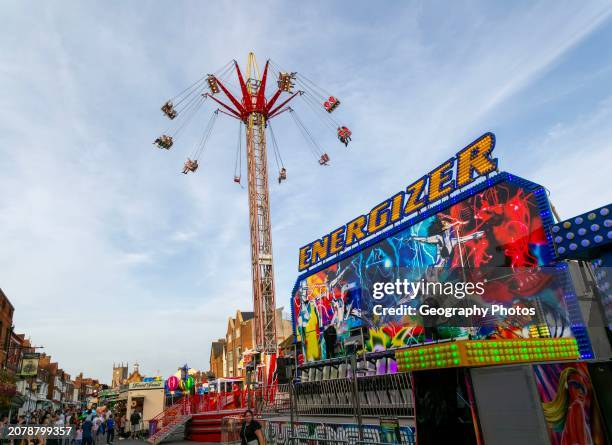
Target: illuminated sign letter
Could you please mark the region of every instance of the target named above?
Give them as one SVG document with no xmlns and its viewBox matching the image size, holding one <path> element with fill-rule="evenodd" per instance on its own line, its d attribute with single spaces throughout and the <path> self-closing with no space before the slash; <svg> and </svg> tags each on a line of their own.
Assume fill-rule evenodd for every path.
<svg viewBox="0 0 612 445">
<path fill-rule="evenodd" d="M 382 229 L 388 225 L 389 221 L 389 200 L 387 200 L 372 209 L 369 214 L 368 223 L 368 232 L 371 234 L 376 232 Z"/>
<path fill-rule="evenodd" d="M 429 185 L 428 200 L 431 202 L 435 201 L 451 193 L 454 189 L 452 174 L 452 170 L 455 158 L 452 158 L 438 167 L 429 174 Z"/>
<path fill-rule="evenodd" d="M 312 246 L 308 245 L 301 248 L 300 247 L 299 254 L 299 269 L 300 271 L 304 270 L 308 267 L 310 266 L 310 249 L 311 247 Z"/>
<path fill-rule="evenodd" d="M 322 239 L 314 241 L 312 244 L 312 263 L 316 263 L 324 259 L 328 256 L 329 248 L 329 236 L 325 235 Z"/>
<path fill-rule="evenodd" d="M 407 201 L 403 212 L 404 216 L 408 215 L 417 210 L 425 204 L 425 199 L 418 200 L 423 192 L 425 181 L 425 176 L 411 185 L 407 187 L 406 191 Z"/>
<path fill-rule="evenodd" d="M 401 218 L 402 214 L 402 206 L 403 200 L 405 195 L 404 192 L 400 192 L 391 198 L 392 203 L 391 210 L 391 217 L 390 222 L 392 223 L 396 222 Z"/>
<path fill-rule="evenodd" d="M 363 229 L 366 223 L 366 218 L 362 215 L 347 224 L 345 240 L 345 246 L 348 246 L 352 244 L 356 241 L 363 239 L 365 236 Z"/>
<path fill-rule="evenodd" d="M 338 252 L 344 248 L 344 231 L 345 227 L 344 226 L 332 232 L 330 236 L 330 246 L 329 253 L 334 254 Z"/>
<path fill-rule="evenodd" d="M 474 170 L 480 175 L 485 175 L 497 169 L 497 159 L 489 157 L 495 146 L 495 136 L 491 133 L 487 133 L 462 150 L 457 155 L 458 162 L 457 173 L 457 188 L 461 188 L 474 180 L 472 176 Z"/>
</svg>

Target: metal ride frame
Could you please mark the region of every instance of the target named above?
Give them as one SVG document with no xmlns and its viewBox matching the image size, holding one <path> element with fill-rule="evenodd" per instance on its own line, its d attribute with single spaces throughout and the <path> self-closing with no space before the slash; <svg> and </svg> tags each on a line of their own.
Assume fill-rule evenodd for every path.
<svg viewBox="0 0 612 445">
<path fill-rule="evenodd" d="M 218 78 L 213 78 L 231 104 L 225 103 L 210 93 L 204 94 L 223 107 L 220 111 L 243 122 L 246 126 L 248 186 L 250 222 L 251 258 L 255 328 L 255 341 L 257 351 L 267 354 L 277 354 L 277 345 L 275 311 L 276 311 L 270 214 L 266 146 L 265 130 L 268 120 L 288 110 L 287 104 L 302 92 L 298 91 L 278 105 L 275 105 L 283 91 L 288 91 L 279 87 L 269 100 L 265 95 L 269 63 L 267 60 L 262 76 L 260 77 L 254 53 L 249 53 L 246 75 L 248 80 L 244 80 L 237 62 L 234 63 L 242 97 L 236 98 Z"/>
</svg>

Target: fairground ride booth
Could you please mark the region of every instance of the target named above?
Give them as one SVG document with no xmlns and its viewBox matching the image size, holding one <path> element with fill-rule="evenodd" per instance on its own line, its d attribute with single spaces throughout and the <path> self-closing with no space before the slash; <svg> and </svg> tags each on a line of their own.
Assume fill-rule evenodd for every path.
<svg viewBox="0 0 612 445">
<path fill-rule="evenodd" d="M 151 380 L 153 381 L 134 382 L 122 386 L 116 400 L 117 409 L 121 409 L 121 413 L 126 415 L 129 420 L 133 411 L 137 411 L 141 414 L 144 429 L 148 431 L 148 426 L 149 420 L 153 419 L 165 409 L 164 402 L 165 389 L 163 380 Z"/>
<path fill-rule="evenodd" d="M 610 286 L 600 279 L 596 287 L 593 283 L 610 261 L 611 221 L 606 207 L 597 210 L 597 221 L 588 213 L 574 235 L 570 235 L 566 223 L 555 224 L 545 187 L 497 169 L 497 159 L 491 158 L 496 137 L 488 132 L 419 180 L 359 217 L 299 250 L 300 274 L 291 297 L 296 354 L 290 376 L 291 407 L 300 419 L 290 425 L 268 422 L 267 435 L 347 439 L 356 435 L 361 440 L 392 443 L 448 444 L 604 444 L 611 437 L 610 420 L 612 416 L 610 357 Z M 575 243 L 594 249 L 581 257 L 571 256 Z M 578 241 L 583 228 L 590 232 L 589 244 Z M 310 418 L 315 427 L 307 427 Z"/>
</svg>

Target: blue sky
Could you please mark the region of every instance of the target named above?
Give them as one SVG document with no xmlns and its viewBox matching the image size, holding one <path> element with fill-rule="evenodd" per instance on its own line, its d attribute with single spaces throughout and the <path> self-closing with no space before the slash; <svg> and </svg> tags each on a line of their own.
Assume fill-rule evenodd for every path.
<svg viewBox="0 0 612 445">
<path fill-rule="evenodd" d="M 0 285 L 15 305 L 15 330 L 27 333 L 73 375 L 81 371 L 109 381 L 112 361 L 139 361 L 143 372 L 168 374 L 184 363 L 207 370 L 210 342 L 225 335 L 227 319 L 238 308 L 251 309 L 247 195 L 232 182 L 237 130 L 235 121 L 220 119 L 197 174 L 185 176 L 178 172 L 205 122 L 205 112 L 169 153 L 154 149 L 150 142 L 168 125 L 159 111 L 161 104 L 196 79 L 235 58 L 244 64 L 248 51 L 255 51 L 261 64 L 269 57 L 291 70 L 303 73 L 343 100 L 337 116 L 353 130 L 353 141 L 347 150 L 304 109 L 302 116 L 331 157 L 331 168 L 319 168 L 289 117 L 280 117 L 274 126 L 290 179 L 281 185 L 271 182 L 272 219 L 278 306 L 286 305 L 297 271 L 297 249 L 373 206 L 427 172 L 487 130 L 495 132 L 501 168 L 545 185 L 563 218 L 610 202 L 609 164 L 612 151 L 612 60 L 608 56 L 612 40 L 611 3 L 603 2 L 479 2 L 389 2 L 374 8 L 371 2 L 229 2 L 11 1 L 3 3 L 4 23 L 0 38 Z"/>
</svg>

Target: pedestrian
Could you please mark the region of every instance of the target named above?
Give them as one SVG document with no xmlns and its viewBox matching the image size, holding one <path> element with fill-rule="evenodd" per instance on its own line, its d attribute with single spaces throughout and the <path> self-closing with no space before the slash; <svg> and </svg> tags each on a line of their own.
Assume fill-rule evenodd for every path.
<svg viewBox="0 0 612 445">
<path fill-rule="evenodd" d="M 76 431 L 76 434 L 75 439 L 76 445 L 82 445 L 83 439 L 83 429 L 81 424 L 78 424 Z"/>
<path fill-rule="evenodd" d="M 120 415 L 117 418 L 117 425 L 119 440 L 123 439 L 125 426 L 124 420 L 124 416 Z"/>
<path fill-rule="evenodd" d="M 131 436 L 132 439 L 139 435 L 140 431 L 140 423 L 141 417 L 138 411 L 139 410 L 134 410 L 130 416 Z"/>
<path fill-rule="evenodd" d="M 49 425 L 53 427 L 57 427 L 59 422 L 59 417 L 58 415 L 54 413 L 49 420 Z M 60 440 L 55 437 L 51 437 L 46 440 L 46 444 L 49 445 L 58 445 L 60 444 Z"/>
<path fill-rule="evenodd" d="M 9 422 L 8 420 L 8 416 L 4 415 L 3 415 L 0 421 L 0 430 L 2 434 L 2 437 L 5 437 L 7 432 L 6 428 L 7 428 Z M 1 443 L 4 444 L 9 443 L 9 441 L 2 438 Z"/>
<path fill-rule="evenodd" d="M 89 416 L 87 416 L 83 422 L 81 426 L 82 434 L 82 445 L 93 445 L 93 422 L 91 421 Z"/>
<path fill-rule="evenodd" d="M 110 412 L 106 421 L 106 425 L 107 439 L 106 443 L 110 445 L 114 444 L 113 443 L 115 431 L 115 426 L 112 414 Z"/>
<path fill-rule="evenodd" d="M 245 411 L 243 415 L 243 419 L 240 432 L 241 444 L 244 445 L 265 445 L 265 438 L 263 434 L 261 425 L 258 421 L 254 419 L 253 413 L 250 409 Z"/>
<path fill-rule="evenodd" d="M 93 416 L 92 421 L 92 433 L 93 443 L 97 445 L 98 441 L 98 432 L 100 425 L 100 420 L 99 415 L 98 417 L 97 414 Z"/>
<path fill-rule="evenodd" d="M 100 412 L 99 419 L 98 434 L 102 436 L 102 438 L 104 438 L 106 431 L 106 421 L 105 414 Z"/>
<path fill-rule="evenodd" d="M 123 437 L 125 439 L 129 437 L 129 420 L 128 422 L 127 412 L 122 415 L 121 420 L 122 418 Z"/>
</svg>

